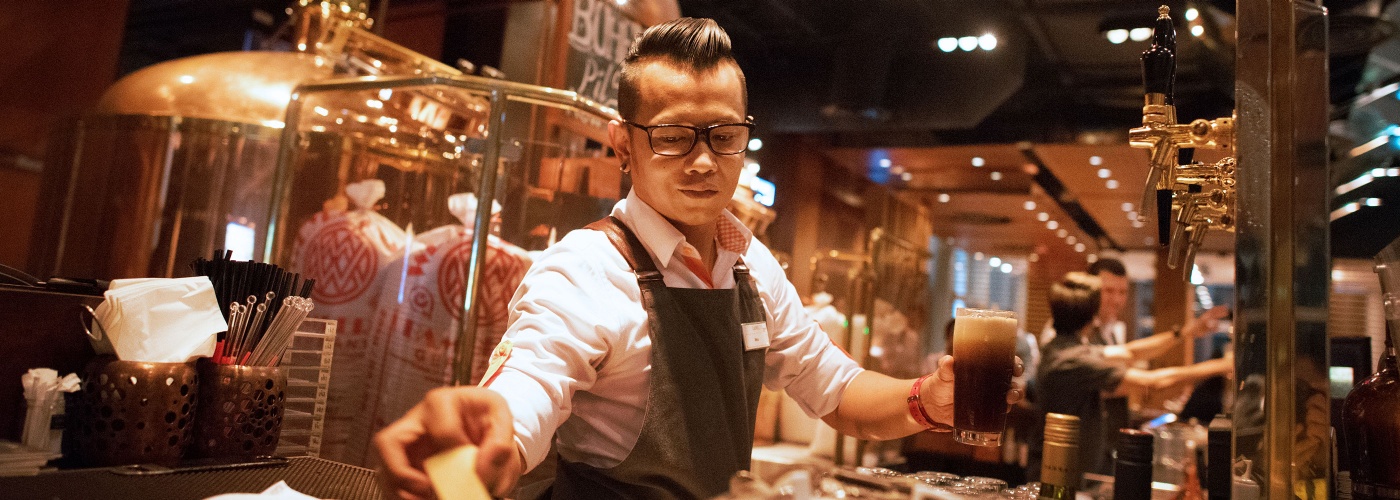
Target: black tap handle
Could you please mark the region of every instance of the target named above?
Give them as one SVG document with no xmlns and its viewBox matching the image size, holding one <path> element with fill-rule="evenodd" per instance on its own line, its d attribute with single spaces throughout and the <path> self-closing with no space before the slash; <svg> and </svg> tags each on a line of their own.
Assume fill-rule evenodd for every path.
<svg viewBox="0 0 1400 500">
<path fill-rule="evenodd" d="M 1141 58 L 1143 69 L 1143 76 L 1146 92 L 1163 94 L 1166 98 L 1166 104 L 1174 104 L 1174 90 L 1176 34 L 1167 6 L 1163 5 L 1159 9 L 1159 16 L 1155 22 L 1154 29 L 1153 44 L 1149 49 L 1143 52 Z"/>
<path fill-rule="evenodd" d="M 1156 193 L 1158 232 L 1158 243 L 1160 247 L 1165 247 L 1169 246 L 1171 238 L 1172 210 L 1172 205 L 1173 191 L 1169 189 L 1158 189 Z"/>
</svg>

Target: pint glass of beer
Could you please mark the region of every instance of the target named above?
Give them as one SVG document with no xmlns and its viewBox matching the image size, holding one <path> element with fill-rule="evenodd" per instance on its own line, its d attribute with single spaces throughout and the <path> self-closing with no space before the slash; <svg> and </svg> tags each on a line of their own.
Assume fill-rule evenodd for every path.
<svg viewBox="0 0 1400 500">
<path fill-rule="evenodd" d="M 999 446 L 1006 420 L 1007 410 L 1006 394 L 1010 390 L 1014 371 L 1017 322 L 1013 312 L 987 309 L 959 308 L 956 312 L 952 351 L 955 361 L 954 425 L 955 439 L 961 443 L 979 446 Z"/>
</svg>

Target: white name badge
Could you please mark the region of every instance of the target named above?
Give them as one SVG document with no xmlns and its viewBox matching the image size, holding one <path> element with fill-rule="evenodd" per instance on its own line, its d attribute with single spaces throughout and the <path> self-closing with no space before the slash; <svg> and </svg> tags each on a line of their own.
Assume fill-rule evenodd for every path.
<svg viewBox="0 0 1400 500">
<path fill-rule="evenodd" d="M 742 323 L 745 351 L 750 351 L 769 347 L 769 338 L 765 322 Z"/>
</svg>

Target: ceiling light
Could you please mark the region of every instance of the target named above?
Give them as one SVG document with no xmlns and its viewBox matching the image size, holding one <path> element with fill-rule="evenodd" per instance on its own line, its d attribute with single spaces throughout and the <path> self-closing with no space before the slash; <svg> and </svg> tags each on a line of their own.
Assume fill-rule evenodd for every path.
<svg viewBox="0 0 1400 500">
<path fill-rule="evenodd" d="M 1133 28 L 1129 33 L 1129 38 L 1133 41 L 1141 42 L 1146 40 L 1152 36 L 1152 28 L 1140 27 L 1138 28 Z"/>
<path fill-rule="evenodd" d="M 1070 235 L 1065 238 L 1066 243 L 1069 244 L 1073 244 L 1077 243 L 1077 239 L 1074 235 Z"/>
<path fill-rule="evenodd" d="M 978 45 L 982 50 L 989 51 L 993 50 L 997 47 L 998 41 L 994 35 L 989 33 L 983 35 L 978 38 Z"/>
<path fill-rule="evenodd" d="M 1068 235 L 1068 231 L 1067 230 L 1062 228 L 1063 229 L 1059 229 L 1056 233 L 1057 237 L 1064 238 Z"/>
<path fill-rule="evenodd" d="M 1135 219 L 1131 221 L 1131 225 L 1135 228 L 1141 228 L 1145 226 L 1145 223 L 1141 221 Z"/>
<path fill-rule="evenodd" d="M 1090 165 L 1095 166 L 1099 166 L 1104 162 L 1100 156 L 1090 156 L 1089 161 Z"/>
<path fill-rule="evenodd" d="M 1128 30 L 1122 29 L 1114 29 L 1106 32 L 1105 35 L 1110 43 L 1115 44 L 1122 44 L 1129 38 L 1129 34 Z"/>
<path fill-rule="evenodd" d="M 386 89 L 382 89 L 378 92 L 378 96 L 380 100 L 388 100 L 391 98 L 393 91 L 392 89 Z"/>
<path fill-rule="evenodd" d="M 973 36 L 966 36 L 958 38 L 958 46 L 964 51 L 970 52 L 978 47 L 978 38 Z"/>
<path fill-rule="evenodd" d="M 994 181 L 998 181 L 1002 179 L 1003 175 L 1000 171 L 994 171 L 990 173 L 990 178 Z"/>
<path fill-rule="evenodd" d="M 1036 203 L 1033 201 L 1029 200 L 1025 202 L 1024 201 L 1023 207 L 1027 210 L 1034 210 L 1036 207 Z"/>
<path fill-rule="evenodd" d="M 958 48 L 958 39 L 951 37 L 944 37 L 937 40 L 937 47 L 945 53 L 952 52 Z"/>
<path fill-rule="evenodd" d="M 1122 210 L 1126 212 L 1130 212 L 1134 211 L 1134 205 L 1130 202 L 1124 202 L 1121 206 Z"/>
<path fill-rule="evenodd" d="M 892 164 L 891 160 L 887 158 L 883 158 L 878 161 L 878 165 L 882 168 L 890 168 Z"/>
<path fill-rule="evenodd" d="M 1372 207 L 1377 207 L 1381 206 L 1382 202 L 1381 198 L 1366 198 L 1363 200 L 1365 206 Z"/>
<path fill-rule="evenodd" d="M 1097 262 L 1098 258 L 1097 254 L 1089 254 L 1086 258 L 1087 262 L 1092 263 Z"/>
<path fill-rule="evenodd" d="M 195 78 L 191 75 L 183 75 L 178 78 L 179 82 L 183 84 L 190 84 L 194 82 Z"/>
<path fill-rule="evenodd" d="M 971 165 L 974 167 L 983 167 L 985 164 L 985 159 L 979 156 L 980 157 L 973 157 L 971 160 Z"/>
<path fill-rule="evenodd" d="M 1106 182 L 1106 187 L 1111 190 L 1119 188 L 1119 181 L 1115 179 L 1108 179 Z"/>
<path fill-rule="evenodd" d="M 366 101 L 366 106 L 377 109 L 383 109 L 383 102 L 378 100 L 371 99 Z"/>
<path fill-rule="evenodd" d="M 748 151 L 756 151 L 760 150 L 763 146 L 763 141 L 758 138 L 751 138 L 748 143 Z"/>
<path fill-rule="evenodd" d="M 1184 19 L 1189 22 L 1190 21 L 1195 21 L 1199 17 L 1199 13 L 1198 9 L 1194 8 L 1188 8 L 1184 14 Z"/>
<path fill-rule="evenodd" d="M 1027 258 L 1029 262 L 1038 262 L 1039 258 L 1039 254 L 1031 253 Z"/>
<path fill-rule="evenodd" d="M 1139 216 L 1139 214 L 1135 211 L 1131 211 L 1126 214 L 1128 219 L 1132 221 L 1138 220 Z"/>
<path fill-rule="evenodd" d="M 1190 27 L 1190 32 L 1193 36 L 1198 37 L 1202 36 L 1204 32 L 1204 27 L 1201 25 L 1195 25 Z"/>
<path fill-rule="evenodd" d="M 1004 273 L 1009 274 L 1012 272 L 1013 268 L 1012 264 L 1008 263 L 1004 263 L 1000 266 L 1000 270 Z"/>
<path fill-rule="evenodd" d="M 974 260 L 980 261 L 983 260 L 984 256 L 985 255 L 981 252 L 976 252 L 974 255 Z"/>
<path fill-rule="evenodd" d="M 1037 214 L 1037 220 L 1044 222 L 1049 220 L 1049 214 L 1045 212 L 1041 212 Z"/>
<path fill-rule="evenodd" d="M 991 267 L 999 267 L 1002 263 L 1001 259 L 997 257 L 992 257 L 989 259 L 989 263 Z"/>
<path fill-rule="evenodd" d="M 950 200 L 950 195 L 946 193 L 942 193 L 938 195 L 938 201 L 941 203 L 948 203 Z"/>
<path fill-rule="evenodd" d="M 1097 172 L 1098 178 L 1108 179 L 1111 175 L 1111 171 L 1106 168 L 1100 168 Z"/>
<path fill-rule="evenodd" d="M 1085 251 L 1086 247 L 1083 243 L 1075 243 L 1074 248 L 1077 252 L 1081 252 L 1081 253 Z"/>
<path fill-rule="evenodd" d="M 320 106 L 316 106 L 313 108 L 315 113 L 321 116 L 328 116 L 329 112 L 326 108 Z"/>
<path fill-rule="evenodd" d="M 1046 223 L 1047 228 L 1053 230 L 1058 228 L 1059 226 L 1058 222 L 1053 220 L 1051 220 Z"/>
<path fill-rule="evenodd" d="M 908 172 L 904 172 L 901 177 L 903 181 L 911 181 L 913 177 L 912 173 Z"/>
</svg>

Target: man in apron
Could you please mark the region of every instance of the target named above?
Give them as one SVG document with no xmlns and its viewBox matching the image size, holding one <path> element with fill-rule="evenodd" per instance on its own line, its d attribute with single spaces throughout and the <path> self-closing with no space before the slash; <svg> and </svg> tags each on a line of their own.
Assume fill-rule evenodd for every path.
<svg viewBox="0 0 1400 500">
<path fill-rule="evenodd" d="M 711 20 L 683 18 L 648 29 L 631 48 L 619 81 L 619 120 L 609 123 L 610 141 L 634 187 L 608 217 L 565 237 L 537 258 L 513 298 L 503 368 L 485 374 L 485 388 L 440 388 L 376 437 L 387 492 L 397 498 L 427 498 L 433 495 L 421 462 L 432 454 L 471 442 L 479 447 L 476 471 L 495 495 L 509 495 L 522 473 L 542 463 L 552 443 L 559 457 L 552 483 L 525 486 L 519 497 L 583 498 L 706 498 L 725 492 L 730 476 L 749 467 L 759 384 L 787 392 L 809 415 L 822 418 L 841 432 L 865 439 L 894 439 L 925 430 L 947 428 L 952 419 L 952 357 L 945 357 L 938 371 L 917 380 L 900 380 L 862 369 L 830 341 L 809 316 L 771 253 L 726 208 L 735 191 L 751 128 L 742 73 L 731 56 L 728 36 Z M 1020 400 L 1020 389 L 1011 390 L 1007 402 Z"/>
</svg>

